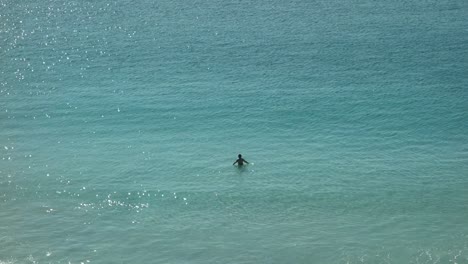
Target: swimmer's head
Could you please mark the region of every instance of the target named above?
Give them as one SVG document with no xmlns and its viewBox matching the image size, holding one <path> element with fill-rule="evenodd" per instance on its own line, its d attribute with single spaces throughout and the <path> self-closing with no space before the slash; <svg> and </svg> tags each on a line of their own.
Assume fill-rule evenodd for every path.
<svg viewBox="0 0 468 264">
<path fill-rule="evenodd" d="M 238 154 L 238 158 L 241 158 L 243 156 L 240 154 Z"/>
</svg>

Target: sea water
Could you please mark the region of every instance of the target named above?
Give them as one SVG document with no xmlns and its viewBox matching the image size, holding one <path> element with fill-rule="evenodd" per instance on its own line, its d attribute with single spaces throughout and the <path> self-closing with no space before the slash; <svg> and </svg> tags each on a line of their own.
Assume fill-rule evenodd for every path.
<svg viewBox="0 0 468 264">
<path fill-rule="evenodd" d="M 207 1 L 155 0 L 128 1 L 0 0 L 0 263 L 468 263 L 468 1 L 457 0 L 391 1 L 375 0 Z M 240 153 L 250 164 L 240 169 L 231 165 Z"/>
</svg>

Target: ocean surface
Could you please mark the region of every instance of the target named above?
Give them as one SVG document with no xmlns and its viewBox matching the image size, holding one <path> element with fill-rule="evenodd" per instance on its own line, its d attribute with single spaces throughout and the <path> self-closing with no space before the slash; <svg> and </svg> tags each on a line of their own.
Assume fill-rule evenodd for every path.
<svg viewBox="0 0 468 264">
<path fill-rule="evenodd" d="M 164 0 L 64 1 L 0 0 L 0 263 L 318 263 L 396 263 L 468 263 L 468 2 L 464 0 L 349 0 L 232 0 Z M 232 165 L 240 152 L 250 164 L 241 168 Z"/>
</svg>

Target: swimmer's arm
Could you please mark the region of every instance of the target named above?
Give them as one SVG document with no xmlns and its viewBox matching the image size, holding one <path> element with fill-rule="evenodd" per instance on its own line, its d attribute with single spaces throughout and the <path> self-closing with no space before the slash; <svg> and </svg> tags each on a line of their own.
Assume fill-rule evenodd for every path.
<svg viewBox="0 0 468 264">
<path fill-rule="evenodd" d="M 243 160 L 244 162 L 248 164 L 250 163 L 244 159 Z"/>
<path fill-rule="evenodd" d="M 238 161 L 237 159 L 232 165 L 235 165 Z"/>
</svg>

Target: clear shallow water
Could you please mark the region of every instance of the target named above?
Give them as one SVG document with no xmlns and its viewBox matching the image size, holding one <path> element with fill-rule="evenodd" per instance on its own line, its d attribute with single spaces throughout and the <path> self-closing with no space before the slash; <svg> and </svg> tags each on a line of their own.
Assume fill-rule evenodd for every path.
<svg viewBox="0 0 468 264">
<path fill-rule="evenodd" d="M 467 3 L 460 1 L 387 3 L 382 1 L 322 2 L 294 1 L 290 2 L 246 1 L 226 3 L 219 1 L 197 2 L 128 2 L 1 1 L 0 86 L 0 263 L 303 263 L 468 263 L 468 192 L 468 104 Z M 240 170 L 231 166 L 239 152 L 254 164 Z"/>
</svg>

